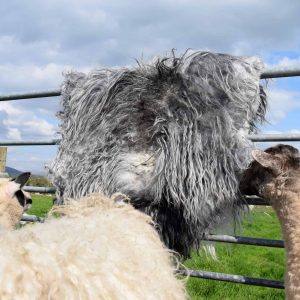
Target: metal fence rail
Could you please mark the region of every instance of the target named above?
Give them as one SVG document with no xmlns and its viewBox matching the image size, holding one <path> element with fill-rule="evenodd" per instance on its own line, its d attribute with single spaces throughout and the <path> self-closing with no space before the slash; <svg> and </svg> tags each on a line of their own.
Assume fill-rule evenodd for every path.
<svg viewBox="0 0 300 300">
<path fill-rule="evenodd" d="M 61 90 L 59 89 L 55 89 L 51 90 L 42 91 L 30 92 L 23 92 L 10 94 L 4 95 L 0 95 L 0 101 L 20 100 L 25 99 L 44 98 L 49 97 L 60 96 L 61 94 Z"/>
<path fill-rule="evenodd" d="M 256 278 L 238 275 L 230 274 L 219 273 L 215 272 L 211 272 L 200 270 L 194 270 L 186 269 L 188 270 L 181 269 L 178 273 L 185 276 L 189 276 L 193 277 L 200 278 L 215 280 L 229 282 L 243 284 L 260 286 L 269 287 L 273 288 L 284 289 L 284 282 L 275 280 Z"/>
<path fill-rule="evenodd" d="M 56 145 L 58 144 L 60 140 L 56 139 L 55 140 L 43 141 L 0 141 L 0 146 L 37 146 L 52 145 Z"/>
<path fill-rule="evenodd" d="M 300 134 L 258 134 L 256 135 L 252 135 L 246 136 L 253 142 L 277 142 L 290 141 L 288 142 L 300 141 Z"/>
<path fill-rule="evenodd" d="M 56 190 L 54 187 L 43 187 L 29 186 L 25 186 L 24 185 L 23 190 L 28 192 L 43 193 L 47 193 L 54 194 Z"/>
<path fill-rule="evenodd" d="M 232 243 L 237 244 L 245 245 L 262 246 L 280 248 L 284 248 L 284 242 L 281 240 L 276 240 L 259 238 L 245 237 L 238 236 L 220 235 L 208 235 L 208 236 L 204 238 L 204 240 L 216 242 Z"/>
<path fill-rule="evenodd" d="M 54 89 L 42 91 L 24 92 L 9 94 L 4 95 L 0 95 L 0 101 L 4 101 L 17 100 L 26 99 L 43 98 L 59 96 L 61 95 L 61 89 L 57 88 L 58 89 Z M 261 75 L 261 79 L 277 78 L 288 77 L 300 76 L 300 69 L 289 69 L 283 68 L 285 69 L 266 69 Z"/>
<path fill-rule="evenodd" d="M 30 222 L 39 222 L 43 223 L 45 220 L 45 218 L 39 217 L 34 215 L 30 215 L 24 214 L 21 219 L 21 221 Z"/>
<path fill-rule="evenodd" d="M 251 140 L 253 142 L 269 142 L 290 141 L 300 141 L 300 134 L 258 134 L 256 135 L 248 135 L 247 138 Z M 58 145 L 60 141 L 60 139 L 53 139 L 55 140 L 43 141 L 0 141 L 0 146 L 33 146 L 52 145 Z"/>
<path fill-rule="evenodd" d="M 288 68 L 279 69 L 275 68 L 277 69 L 268 69 L 264 71 L 261 75 L 261 79 L 278 78 L 289 77 L 300 76 L 300 69 L 286 69 Z"/>
</svg>

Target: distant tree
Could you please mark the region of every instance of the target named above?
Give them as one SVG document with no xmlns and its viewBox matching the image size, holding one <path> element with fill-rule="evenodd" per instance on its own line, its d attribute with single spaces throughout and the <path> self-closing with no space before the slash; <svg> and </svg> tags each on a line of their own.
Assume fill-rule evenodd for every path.
<svg viewBox="0 0 300 300">
<path fill-rule="evenodd" d="M 42 187 L 46 187 L 53 186 L 49 180 L 45 177 L 31 177 L 27 183 L 27 185 L 34 186 Z"/>
</svg>

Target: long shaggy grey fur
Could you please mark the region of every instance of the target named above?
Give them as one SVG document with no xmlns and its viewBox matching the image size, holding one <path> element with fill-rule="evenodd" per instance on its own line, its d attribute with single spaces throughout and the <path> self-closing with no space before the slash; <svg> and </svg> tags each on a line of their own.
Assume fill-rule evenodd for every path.
<svg viewBox="0 0 300 300">
<path fill-rule="evenodd" d="M 60 112 L 62 141 L 56 158 L 49 169 L 53 182 L 56 187 L 59 201 L 66 197 L 79 198 L 90 193 L 100 191 L 110 196 L 116 192 L 122 192 L 132 199 L 134 205 L 152 216 L 157 225 L 157 229 L 166 245 L 187 257 L 193 247 L 198 247 L 203 235 L 220 224 L 226 215 L 236 219 L 240 211 L 242 196 L 238 188 L 240 172 L 247 167 L 250 159 L 249 151 L 252 146 L 244 135 L 254 131 L 256 122 L 263 120 L 266 106 L 265 94 L 259 83 L 262 64 L 257 57 L 235 57 L 228 55 L 205 52 L 196 52 L 191 54 L 186 54 L 179 58 L 173 57 L 158 59 L 148 64 L 141 64 L 136 68 L 107 69 L 95 70 L 86 75 L 82 73 L 73 72 L 66 74 L 62 95 L 63 111 Z"/>
</svg>

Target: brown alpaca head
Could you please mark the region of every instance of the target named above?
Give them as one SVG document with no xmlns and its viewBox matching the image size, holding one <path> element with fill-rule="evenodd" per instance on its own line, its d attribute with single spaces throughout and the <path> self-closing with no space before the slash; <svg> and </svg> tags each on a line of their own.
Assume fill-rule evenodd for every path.
<svg viewBox="0 0 300 300">
<path fill-rule="evenodd" d="M 22 188 L 28 180 L 30 176 L 30 173 L 23 173 L 16 178 L 11 180 L 7 179 L 1 179 L 0 184 L 0 226 L 11 228 L 18 223 L 25 209 L 29 208 L 32 202 L 31 198 L 29 194 L 22 190 Z"/>
<path fill-rule="evenodd" d="M 243 193 L 247 195 L 258 195 L 266 198 L 266 200 L 271 200 L 271 195 L 279 191 L 288 190 L 292 191 L 296 190 L 300 191 L 300 155 L 297 149 L 289 145 L 280 144 L 269 148 L 264 151 L 260 150 L 253 150 L 252 153 L 254 160 L 249 166 L 249 167 L 244 173 L 240 184 L 240 188 Z"/>
</svg>

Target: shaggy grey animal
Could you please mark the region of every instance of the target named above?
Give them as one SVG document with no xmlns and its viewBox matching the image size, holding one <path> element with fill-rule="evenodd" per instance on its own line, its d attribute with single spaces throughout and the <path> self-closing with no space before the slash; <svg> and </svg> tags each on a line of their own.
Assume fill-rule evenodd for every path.
<svg viewBox="0 0 300 300">
<path fill-rule="evenodd" d="M 175 250 L 184 256 L 188 256 L 193 247 L 198 247 L 203 235 L 223 222 L 224 216 L 231 216 L 234 220 L 238 216 L 243 199 L 238 187 L 240 172 L 248 166 L 250 158 L 249 150 L 252 146 L 243 135 L 255 131 L 255 122 L 263 120 L 266 106 L 265 93 L 259 84 L 262 62 L 256 57 L 236 57 L 228 55 L 205 52 L 196 52 L 179 58 L 173 57 L 159 59 L 146 65 L 140 65 L 136 68 L 106 69 L 96 70 L 86 74 L 74 72 L 66 74 L 62 95 L 63 112 L 60 112 L 62 141 L 56 158 L 49 168 L 52 180 L 58 191 L 57 196 L 60 201 L 65 197 L 78 198 L 93 192 L 102 192 L 110 196 L 117 191 L 128 195 L 134 206 L 153 216 L 162 239 L 168 247 Z"/>
</svg>

